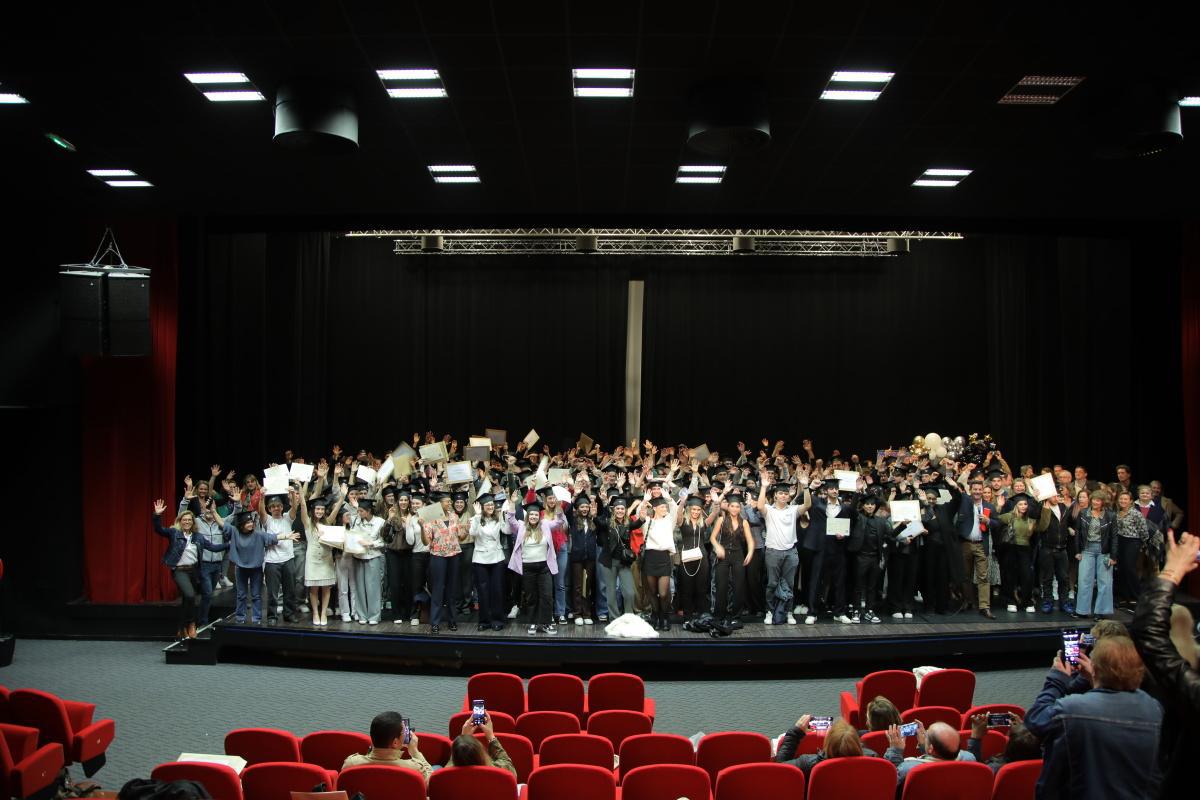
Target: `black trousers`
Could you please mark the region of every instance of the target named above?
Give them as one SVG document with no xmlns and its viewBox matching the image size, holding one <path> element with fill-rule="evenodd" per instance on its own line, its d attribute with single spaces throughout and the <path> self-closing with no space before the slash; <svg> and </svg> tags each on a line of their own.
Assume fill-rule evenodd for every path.
<svg viewBox="0 0 1200 800">
<path fill-rule="evenodd" d="M 431 600 L 427 585 L 428 573 L 429 569 L 430 553 L 426 552 L 413 552 L 410 558 L 411 572 L 411 590 L 413 597 L 413 609 L 411 613 L 416 614 L 416 605 L 424 602 L 428 608 Z"/>
<path fill-rule="evenodd" d="M 411 615 L 413 606 L 412 575 L 412 551 L 386 549 L 385 553 L 387 569 L 387 596 L 391 603 L 392 619 L 407 621 Z"/>
<path fill-rule="evenodd" d="M 455 594 L 454 602 L 457 607 L 465 611 L 472 601 L 472 596 L 475 589 L 473 579 L 473 557 L 474 543 L 462 543 L 461 548 L 461 554 L 458 589 Z"/>
<path fill-rule="evenodd" d="M 918 563 L 918 555 L 914 552 L 907 553 L 893 552 L 888 563 L 888 601 L 895 611 L 912 612 L 914 604 L 913 600 Z"/>
<path fill-rule="evenodd" d="M 680 608 L 685 615 L 695 616 L 709 611 L 710 568 L 707 553 L 700 560 L 681 564 L 676 570 L 676 594 Z"/>
<path fill-rule="evenodd" d="M 874 611 L 878 604 L 877 585 L 881 570 L 879 552 L 860 552 L 855 555 L 855 581 L 851 604 L 854 611 L 858 611 L 865 599 L 865 610 Z"/>
<path fill-rule="evenodd" d="M 745 609 L 752 615 L 764 615 L 767 609 L 765 594 L 766 587 L 765 574 L 765 557 L 763 548 L 755 548 L 750 564 L 745 567 Z"/>
<path fill-rule="evenodd" d="M 1070 556 L 1067 548 L 1057 549 L 1046 547 L 1040 547 L 1038 555 L 1038 571 L 1042 603 L 1054 600 L 1053 583 L 1056 579 L 1058 586 L 1058 593 L 1057 600 L 1062 603 L 1067 601 L 1069 592 L 1068 575 L 1068 568 Z"/>
<path fill-rule="evenodd" d="M 554 610 L 553 579 L 546 562 L 530 562 L 523 564 L 522 581 L 523 591 L 529 606 L 529 615 L 530 623 L 542 626 L 550 624 Z"/>
<path fill-rule="evenodd" d="M 478 595 L 480 624 L 502 625 L 506 622 L 505 587 L 507 565 L 505 561 L 500 561 L 493 564 L 472 563 L 472 569 L 474 584 Z"/>
<path fill-rule="evenodd" d="M 172 570 L 173 578 L 180 594 L 179 629 L 196 622 L 196 599 L 199 591 L 198 574 L 199 565 L 194 565 L 189 568 L 177 568 Z"/>
<path fill-rule="evenodd" d="M 1139 539 L 1120 536 L 1116 536 L 1116 574 L 1114 584 L 1114 597 L 1117 602 L 1131 602 L 1136 601 L 1140 588 L 1140 581 L 1137 573 L 1138 559 L 1141 548 L 1141 543 Z"/>
<path fill-rule="evenodd" d="M 834 616 L 843 615 L 846 610 L 846 553 L 844 543 L 826 542 L 822 550 L 818 552 L 813 563 L 809 599 L 810 615 L 815 615 L 823 600 L 832 590 L 833 598 L 831 609 Z"/>
<path fill-rule="evenodd" d="M 594 560 L 586 561 L 570 561 L 572 598 L 570 605 L 576 615 L 585 619 L 594 619 L 596 615 L 594 611 L 596 592 L 596 573 Z M 583 592 L 585 586 L 585 573 L 586 580 L 587 596 Z"/>
<path fill-rule="evenodd" d="M 946 614 L 949 609 L 949 565 L 945 546 L 940 543 L 931 543 L 921 549 L 924 577 L 922 593 L 925 608 L 939 614 Z"/>
<path fill-rule="evenodd" d="M 726 549 L 726 558 L 716 560 L 716 602 L 713 614 L 721 618 L 732 618 L 738 615 L 745 602 L 745 579 L 746 569 L 742 562 L 746 558 L 743 550 Z M 729 587 L 732 586 L 733 598 L 729 598 Z"/>
<path fill-rule="evenodd" d="M 267 586 L 266 599 L 267 603 L 266 616 L 268 621 L 275 620 L 277 616 L 277 598 L 282 591 L 285 620 L 293 620 L 299 616 L 299 610 L 295 587 L 295 579 L 292 559 L 284 562 L 277 563 L 267 562 L 265 566 L 265 578 Z"/>
<path fill-rule="evenodd" d="M 797 582 L 794 593 L 794 597 L 798 605 L 802 603 L 806 604 L 812 584 L 812 570 L 817 555 L 816 551 L 805 549 L 801 544 L 798 548 L 799 558 L 799 567 L 796 578 Z"/>
<path fill-rule="evenodd" d="M 1002 582 L 1002 594 L 1008 603 L 1023 607 L 1032 604 L 1033 575 L 1032 566 L 1032 548 L 1028 545 L 1009 544 L 1001 553 Z"/>
</svg>

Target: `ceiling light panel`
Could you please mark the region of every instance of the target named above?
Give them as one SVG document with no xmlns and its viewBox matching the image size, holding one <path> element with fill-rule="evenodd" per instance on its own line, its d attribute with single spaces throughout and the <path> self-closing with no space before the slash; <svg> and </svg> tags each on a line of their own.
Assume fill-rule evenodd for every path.
<svg viewBox="0 0 1200 800">
<path fill-rule="evenodd" d="M 86 170 L 88 173 L 112 187 L 117 188 L 142 188 L 150 187 L 154 185 L 138 175 L 135 171 L 125 168 L 94 168 Z"/>
<path fill-rule="evenodd" d="M 9 91 L 0 84 L 0 104 L 19 105 L 24 104 L 28 104 L 28 100 L 18 93 Z"/>
<path fill-rule="evenodd" d="M 481 181 L 475 166 L 464 164 L 437 164 L 428 166 L 428 170 L 436 183 L 447 184 L 479 184 Z"/>
<path fill-rule="evenodd" d="M 822 100 L 841 101 L 873 101 L 878 99 L 894 76 L 894 72 L 837 70 L 833 73 L 820 97 Z"/>
<path fill-rule="evenodd" d="M 1200 96 L 1186 96 L 1180 99 L 1179 104 L 1182 107 L 1200 107 Z"/>
<path fill-rule="evenodd" d="M 439 70 L 427 68 L 396 68 L 394 69 L 381 69 L 376 71 L 389 96 L 395 99 L 417 99 L 446 98 L 447 94 Z"/>
<path fill-rule="evenodd" d="M 973 172 L 969 169 L 957 168 L 946 168 L 928 168 L 913 182 L 912 186 L 932 188 L 953 188 Z"/>
<path fill-rule="evenodd" d="M 209 100 L 215 102 L 251 102 L 266 100 L 265 96 L 258 90 L 244 73 L 236 72 L 195 72 L 184 73 L 184 77 Z"/>
<path fill-rule="evenodd" d="M 724 165 L 704 165 L 694 164 L 692 165 L 682 165 L 678 167 L 675 182 L 679 184 L 705 184 L 712 185 L 721 183 L 726 169 Z"/>
<path fill-rule="evenodd" d="M 572 70 L 572 83 L 574 96 L 584 98 L 631 98 L 634 94 L 635 69 L 626 68 L 577 68 Z"/>
<path fill-rule="evenodd" d="M 1022 78 L 998 100 L 998 104 L 1021 105 L 1054 105 L 1085 79 L 1080 76 L 1057 76 L 1029 75 Z"/>
</svg>

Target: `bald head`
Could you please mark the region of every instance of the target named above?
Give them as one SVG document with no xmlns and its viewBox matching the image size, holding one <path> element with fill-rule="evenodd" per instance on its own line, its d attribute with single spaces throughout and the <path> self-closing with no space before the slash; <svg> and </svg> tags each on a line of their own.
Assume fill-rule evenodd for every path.
<svg viewBox="0 0 1200 800">
<path fill-rule="evenodd" d="M 928 748 L 935 757 L 940 760 L 957 760 L 960 746 L 960 737 L 957 731 L 949 725 L 943 722 L 936 722 L 927 729 L 926 737 Z"/>
</svg>

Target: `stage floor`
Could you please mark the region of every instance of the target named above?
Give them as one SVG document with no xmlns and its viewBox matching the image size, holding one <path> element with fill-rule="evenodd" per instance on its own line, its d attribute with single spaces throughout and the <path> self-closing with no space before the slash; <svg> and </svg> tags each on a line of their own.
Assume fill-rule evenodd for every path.
<svg viewBox="0 0 1200 800">
<path fill-rule="evenodd" d="M 528 634 L 526 624 L 512 620 L 503 631 L 480 632 L 473 621 L 460 622 L 458 630 L 432 633 L 429 625 L 385 622 L 373 626 L 331 619 L 327 627 L 315 627 L 309 622 L 273 625 L 237 624 L 230 616 L 205 628 L 198 639 L 164 648 L 167 663 L 215 663 L 222 661 L 301 659 L 318 666 L 365 666 L 407 668 L 536 670 L 593 671 L 618 665 L 696 666 L 747 665 L 780 666 L 874 661 L 945 664 L 948 659 L 1002 658 L 1022 654 L 1044 656 L 1047 663 L 1057 648 L 1062 629 L 1090 627 L 1091 623 L 1057 612 L 1050 614 L 996 611 L 996 620 L 984 619 L 972 610 L 958 615 L 917 615 L 911 620 L 891 620 L 876 624 L 842 624 L 824 621 L 814 625 L 768 625 L 751 621 L 728 637 L 716 638 L 686 631 L 680 623 L 653 639 L 621 639 L 605 636 L 603 625 L 558 625 L 556 635 Z"/>
</svg>

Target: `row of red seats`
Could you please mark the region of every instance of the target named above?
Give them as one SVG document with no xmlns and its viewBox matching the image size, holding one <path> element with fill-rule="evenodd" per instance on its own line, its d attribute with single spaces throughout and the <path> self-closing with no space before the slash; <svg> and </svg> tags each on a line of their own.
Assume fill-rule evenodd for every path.
<svg viewBox="0 0 1200 800">
<path fill-rule="evenodd" d="M 499 711 L 515 719 L 528 711 L 559 711 L 574 714 L 583 726 L 593 712 L 609 710 L 630 710 L 644 713 L 653 722 L 656 710 L 655 699 L 646 697 L 644 683 L 639 676 L 626 673 L 601 673 L 590 678 L 586 685 L 578 676 L 561 673 L 546 673 L 529 678 L 528 690 L 520 677 L 512 673 L 489 672 L 475 674 L 469 678 L 461 712 L 471 711 L 471 700 L 483 699 L 489 711 Z"/>
<path fill-rule="evenodd" d="M 877 696 L 887 697 L 901 713 L 915 707 L 951 707 L 963 714 L 972 708 L 976 677 L 972 671 L 964 669 L 941 669 L 925 675 L 918 689 L 914 672 L 907 670 L 884 670 L 871 673 L 855 683 L 855 692 L 842 692 L 840 696 L 841 716 L 858 729 L 867 727 L 862 716 L 866 705 Z"/>
<path fill-rule="evenodd" d="M 887 760 L 869 758 L 828 759 L 816 765 L 808 776 L 792 765 L 769 763 L 738 764 L 725 767 L 714 776 L 697 766 L 674 764 L 645 765 L 628 770 L 618 787 L 612 770 L 593 765 L 563 764 L 542 766 L 532 772 L 520 794 L 520 800 L 666 800 L 758 800 L 763 797 L 827 800 L 850 797 L 860 800 L 892 800 L 895 796 L 896 770 Z M 308 791 L 323 782 L 328 789 L 390 800 L 462 800 L 517 798 L 518 783 L 510 772 L 492 767 L 453 767 L 434 772 L 427 787 L 418 772 L 387 766 L 356 766 L 335 774 L 313 764 L 270 763 L 248 766 L 240 776 L 224 764 L 172 763 L 158 766 L 151 775 L 156 780 L 195 780 L 203 784 L 214 800 L 279 800 L 292 791 Z M 917 766 L 907 776 L 901 800 L 953 798 L 960 800 L 1031 800 L 1042 762 L 1028 761 L 1007 765 L 994 775 L 986 765 L 969 762 L 945 762 Z"/>
</svg>

